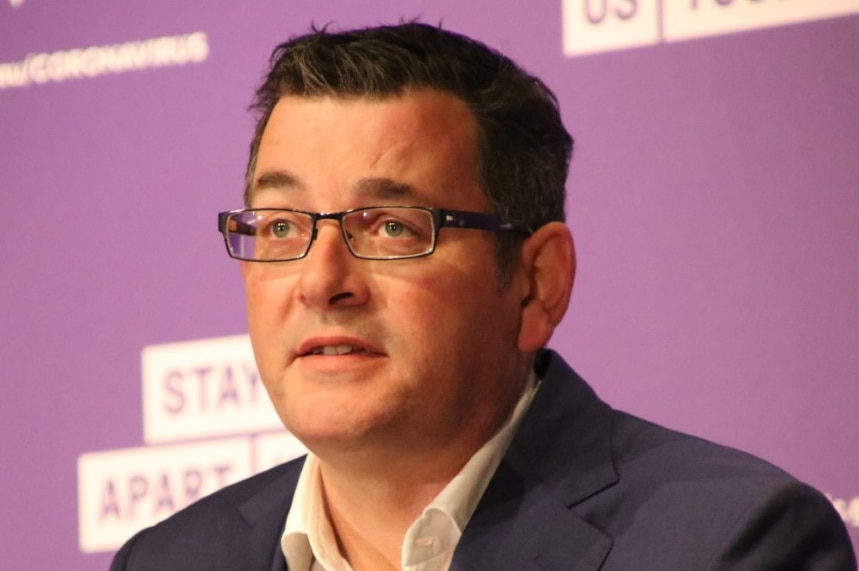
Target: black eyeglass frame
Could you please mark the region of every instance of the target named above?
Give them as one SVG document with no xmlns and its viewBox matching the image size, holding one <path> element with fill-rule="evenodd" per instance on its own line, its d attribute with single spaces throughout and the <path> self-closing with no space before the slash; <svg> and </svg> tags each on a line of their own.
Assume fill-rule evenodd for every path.
<svg viewBox="0 0 859 571">
<path fill-rule="evenodd" d="M 420 206 L 391 205 L 383 206 L 362 207 L 336 212 L 314 212 L 284 208 L 265 208 L 239 209 L 218 213 L 218 230 L 222 234 L 228 254 L 232 258 L 246 261 L 263 263 L 292 261 L 301 259 L 307 256 L 318 234 L 317 221 L 326 219 L 337 220 L 344 240 L 350 253 L 358 259 L 390 261 L 423 257 L 431 255 L 435 251 L 438 241 L 438 235 L 442 227 L 469 229 L 507 233 L 518 233 L 526 237 L 534 232 L 526 226 L 508 221 L 497 215 L 483 212 L 443 209 Z M 383 257 L 361 255 L 355 252 L 343 223 L 343 217 L 353 213 L 378 208 L 405 209 L 422 210 L 430 213 L 433 221 L 433 235 L 431 247 L 427 251 L 405 256 Z M 312 233 L 305 249 L 300 255 L 292 257 L 263 260 L 243 257 L 235 255 L 230 245 L 227 222 L 232 216 L 255 211 L 297 213 L 307 215 L 311 218 Z M 255 231 L 248 224 L 244 235 L 254 235 Z M 233 234 L 242 229 L 232 230 Z"/>
</svg>

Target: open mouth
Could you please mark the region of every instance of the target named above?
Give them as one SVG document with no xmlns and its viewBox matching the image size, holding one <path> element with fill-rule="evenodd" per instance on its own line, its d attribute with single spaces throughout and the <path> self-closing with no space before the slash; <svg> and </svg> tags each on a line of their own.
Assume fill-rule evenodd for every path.
<svg viewBox="0 0 859 571">
<path fill-rule="evenodd" d="M 340 344 L 336 345 L 328 345 L 315 347 L 302 356 L 322 355 L 327 356 L 353 354 L 369 354 L 369 351 L 363 348 L 348 344 Z"/>
</svg>

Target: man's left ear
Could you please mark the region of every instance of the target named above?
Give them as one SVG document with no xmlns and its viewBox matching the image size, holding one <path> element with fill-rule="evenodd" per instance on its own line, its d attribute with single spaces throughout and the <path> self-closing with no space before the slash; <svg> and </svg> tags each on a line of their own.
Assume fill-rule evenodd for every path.
<svg viewBox="0 0 859 571">
<path fill-rule="evenodd" d="M 537 229 L 524 243 L 522 248 L 519 273 L 514 279 L 518 280 L 523 290 L 520 326 L 517 343 L 520 350 L 524 352 L 534 351 L 544 346 L 565 314 L 570 300 L 576 265 L 574 245 L 572 235 L 568 227 L 560 222 L 551 222 Z"/>
</svg>

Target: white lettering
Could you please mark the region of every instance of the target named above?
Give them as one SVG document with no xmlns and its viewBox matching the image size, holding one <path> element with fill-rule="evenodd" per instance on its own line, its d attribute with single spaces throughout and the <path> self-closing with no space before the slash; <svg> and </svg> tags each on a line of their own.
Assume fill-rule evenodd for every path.
<svg viewBox="0 0 859 571">
<path fill-rule="evenodd" d="M 664 0 L 663 6 L 664 24 L 664 41 L 686 40 L 715 35 L 720 35 L 854 14 L 859 12 L 859 0 L 788 0 Z"/>
<path fill-rule="evenodd" d="M 158 522 L 200 498 L 251 475 L 252 448 L 248 438 L 236 438 L 191 444 L 127 449 L 85 454 L 78 458 L 78 482 L 80 545 L 82 551 L 89 552 L 115 549 L 138 530 Z"/>
<path fill-rule="evenodd" d="M 575 56 L 724 34 L 850 15 L 859 13 L 859 0 L 594 0 L 562 0 L 564 53 L 569 56 Z"/>
<path fill-rule="evenodd" d="M 189 52 L 191 62 L 198 63 L 206 60 L 209 54 L 209 45 L 207 35 L 203 31 L 187 35 L 186 40 Z"/>
<path fill-rule="evenodd" d="M 563 7 L 564 35 L 564 50 L 566 55 L 571 56 L 656 44 L 659 40 L 658 9 L 660 0 L 564 0 Z"/>
<path fill-rule="evenodd" d="M 26 71 L 33 82 L 41 84 L 42 83 L 46 83 L 48 79 L 46 70 L 48 58 L 46 54 L 36 54 L 27 58 L 26 63 Z"/>
<path fill-rule="evenodd" d="M 0 90 L 13 87 L 24 87 L 32 83 L 41 84 L 84 78 L 92 78 L 109 73 L 117 74 L 165 66 L 181 66 L 205 61 L 209 54 L 208 36 L 203 31 L 184 35 L 163 37 L 106 46 L 93 46 L 49 53 L 28 54 L 22 62 L 0 63 Z"/>
<path fill-rule="evenodd" d="M 19 87 L 28 85 L 29 81 L 29 75 L 27 71 L 27 61 L 19 63 L 0 64 L 0 89 L 8 87 Z"/>
<path fill-rule="evenodd" d="M 146 347 L 142 352 L 144 425 L 144 438 L 147 443 L 165 442 L 234 434 L 244 434 L 282 429 L 282 425 L 263 389 L 256 367 L 248 338 L 244 335 Z"/>
</svg>

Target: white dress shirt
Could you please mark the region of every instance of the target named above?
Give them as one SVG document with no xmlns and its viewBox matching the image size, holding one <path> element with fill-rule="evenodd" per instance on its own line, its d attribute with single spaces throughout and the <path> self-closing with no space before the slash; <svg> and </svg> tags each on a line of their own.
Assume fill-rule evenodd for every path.
<svg viewBox="0 0 859 571">
<path fill-rule="evenodd" d="M 510 417 L 491 439 L 481 447 L 412 524 L 404 537 L 401 554 L 401 566 L 404 571 L 446 571 L 449 567 L 454 550 L 468 521 L 511 441 L 518 425 L 531 402 L 538 384 L 532 372 L 525 389 Z M 325 508 L 318 458 L 309 452 L 300 475 L 281 539 L 281 546 L 291 571 L 352 571 L 351 565 L 340 555 L 334 530 Z"/>
</svg>

